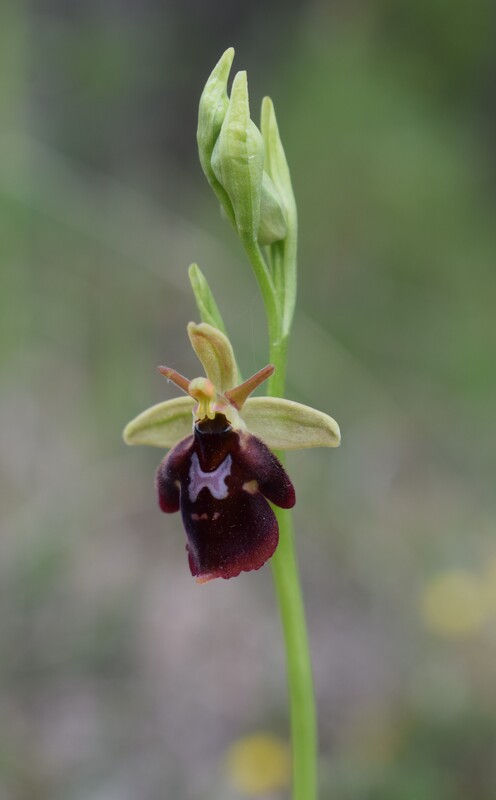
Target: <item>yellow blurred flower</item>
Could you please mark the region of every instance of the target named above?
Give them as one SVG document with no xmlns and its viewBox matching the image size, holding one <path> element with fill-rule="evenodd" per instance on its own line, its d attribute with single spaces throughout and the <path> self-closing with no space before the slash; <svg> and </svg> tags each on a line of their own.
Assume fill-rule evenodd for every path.
<svg viewBox="0 0 496 800">
<path fill-rule="evenodd" d="M 479 632 L 486 620 L 488 608 L 486 583 L 467 570 L 452 570 L 437 575 L 425 586 L 421 599 L 421 610 L 425 625 L 434 632 L 446 637 L 455 638 L 461 638 Z"/>
<path fill-rule="evenodd" d="M 291 764 L 288 744 L 270 734 L 260 733 L 245 737 L 234 743 L 227 752 L 225 765 L 228 778 L 234 789 L 240 793 L 254 796 L 286 788 L 290 785 L 291 771 Z"/>
<path fill-rule="evenodd" d="M 484 566 L 483 577 L 488 608 L 488 613 L 494 617 L 496 613 L 496 558 L 490 558 Z"/>
</svg>

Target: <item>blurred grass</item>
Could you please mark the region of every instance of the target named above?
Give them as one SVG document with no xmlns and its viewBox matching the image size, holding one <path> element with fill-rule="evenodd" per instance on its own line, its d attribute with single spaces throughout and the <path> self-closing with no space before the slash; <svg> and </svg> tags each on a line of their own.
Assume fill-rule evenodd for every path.
<svg viewBox="0 0 496 800">
<path fill-rule="evenodd" d="M 161 517 L 155 507 L 153 476 L 160 452 L 125 449 L 119 433 L 130 416 L 173 393 L 154 368 L 163 361 L 192 376 L 197 369 L 184 327 L 196 314 L 187 279 L 187 265 L 197 260 L 214 289 L 246 375 L 267 360 L 262 313 L 254 283 L 193 161 L 195 131 L 181 126 L 193 116 L 199 88 L 220 50 L 207 40 L 181 49 L 179 11 L 150 4 L 138 23 L 120 3 L 103 20 L 95 10 L 64 16 L 53 6 L 8 5 L 3 13 L 0 124 L 0 797 L 10 800 L 74 800 L 233 797 L 222 776 L 222 758 L 232 742 L 259 729 L 286 736 L 285 687 L 281 645 L 268 570 L 198 589 L 188 575 L 180 522 Z M 244 36 L 234 35 L 239 67 L 255 65 L 251 84 L 253 112 L 264 89 L 273 96 L 293 174 L 301 225 L 299 308 L 291 353 L 288 396 L 330 411 L 342 425 L 344 446 L 337 452 L 303 452 L 288 459 L 298 494 L 296 523 L 312 640 L 320 715 L 323 797 L 362 800 L 376 797 L 489 800 L 495 794 L 494 620 L 451 640 L 427 627 L 421 613 L 423 596 L 442 576 L 461 569 L 479 575 L 494 558 L 496 453 L 492 420 L 495 390 L 495 247 L 494 122 L 486 99 L 494 76 L 489 4 L 418 3 L 407 7 L 389 0 L 375 4 L 302 3 L 287 9 L 288 46 L 257 64 L 257 34 L 263 9 L 255 3 Z M 263 39 L 277 35 L 275 3 Z M 159 71 L 167 43 L 167 69 Z"/>
</svg>

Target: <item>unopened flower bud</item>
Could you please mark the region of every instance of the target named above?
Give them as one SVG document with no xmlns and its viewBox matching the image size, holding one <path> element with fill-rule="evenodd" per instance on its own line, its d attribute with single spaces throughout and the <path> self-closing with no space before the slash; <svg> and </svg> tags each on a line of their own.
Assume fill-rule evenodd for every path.
<svg viewBox="0 0 496 800">
<path fill-rule="evenodd" d="M 233 225 L 241 238 L 266 246 L 285 239 L 288 231 L 286 204 L 281 194 L 281 187 L 271 171 L 271 164 L 278 155 L 266 153 L 267 143 L 272 144 L 272 136 L 267 137 L 262 126 L 262 134 L 250 117 L 246 72 L 238 72 L 234 79 L 230 99 L 227 94 L 227 82 L 234 54 L 233 48 L 229 48 L 223 55 L 210 75 L 200 100 L 197 136 L 201 165 L 208 180 L 220 201 L 222 213 Z"/>
<path fill-rule="evenodd" d="M 280 196 L 273 182 L 266 171 L 263 171 L 260 217 L 258 233 L 258 238 L 259 244 L 264 246 L 272 244 L 285 238 L 288 231 L 286 220 Z"/>
<path fill-rule="evenodd" d="M 257 239 L 260 216 L 264 154 L 264 145 L 262 135 L 250 117 L 246 72 L 238 72 L 234 79 L 228 108 L 212 156 L 212 168 L 217 179 L 229 196 L 234 212 L 236 224 L 240 237 L 252 240 Z"/>
<path fill-rule="evenodd" d="M 281 276 L 283 283 L 284 300 L 283 323 L 285 330 L 289 330 L 293 316 L 296 297 L 296 259 L 297 237 L 297 211 L 291 181 L 289 169 L 280 136 L 273 105 L 269 97 L 265 97 L 262 104 L 261 127 L 265 148 L 265 169 L 273 183 L 283 210 L 283 214 L 287 227 L 287 234 L 284 238 L 283 247 L 283 255 L 284 269 Z"/>
<path fill-rule="evenodd" d="M 231 47 L 225 51 L 209 77 L 200 98 L 198 119 L 197 138 L 199 157 L 204 173 L 211 184 L 217 183 L 211 164 L 212 153 L 221 129 L 222 124 L 228 108 L 229 100 L 227 93 L 227 83 L 234 55 L 234 49 Z"/>
</svg>

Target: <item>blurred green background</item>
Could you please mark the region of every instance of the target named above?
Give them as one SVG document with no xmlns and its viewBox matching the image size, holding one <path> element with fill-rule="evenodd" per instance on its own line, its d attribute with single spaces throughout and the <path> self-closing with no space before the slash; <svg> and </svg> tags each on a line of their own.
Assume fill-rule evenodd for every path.
<svg viewBox="0 0 496 800">
<path fill-rule="evenodd" d="M 342 425 L 342 448 L 291 454 L 287 464 L 297 490 L 296 531 L 315 668 L 321 743 L 321 798 L 329 800 L 486 800 L 496 797 L 496 505 L 495 390 L 496 209 L 494 4 L 486 2 L 355 0 L 232 3 L 225 0 L 112 0 L 83 2 L 6 0 L 0 15 L 0 800 L 236 800 L 250 792 L 224 764 L 231 745 L 259 732 L 288 738 L 283 651 L 269 569 L 198 587 L 188 573 L 180 519 L 159 513 L 152 486 L 161 451 L 123 446 L 122 426 L 143 408 L 175 394 L 154 369 L 163 362 L 192 377 L 199 371 L 186 337 L 185 324 L 197 316 L 187 278 L 187 265 L 197 260 L 212 285 L 246 375 L 268 361 L 263 316 L 256 285 L 201 173 L 195 150 L 196 109 L 203 83 L 225 47 L 236 46 L 235 69 L 248 69 L 253 117 L 265 93 L 273 97 L 293 177 L 300 218 L 300 296 L 291 351 L 288 396 L 330 412 Z M 287 798 L 283 779 L 274 779 L 262 797 Z"/>
</svg>

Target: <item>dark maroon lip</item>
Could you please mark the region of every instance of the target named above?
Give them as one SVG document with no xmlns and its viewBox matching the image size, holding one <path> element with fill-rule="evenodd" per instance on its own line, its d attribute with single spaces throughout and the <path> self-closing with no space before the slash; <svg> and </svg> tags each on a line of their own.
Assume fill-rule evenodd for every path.
<svg viewBox="0 0 496 800">
<path fill-rule="evenodd" d="M 224 414 L 218 414 L 211 420 L 206 418 L 195 425 L 194 434 L 186 438 L 170 451 L 159 467 L 157 474 L 157 486 L 160 508 L 168 514 L 180 510 L 188 541 L 187 548 L 191 572 L 201 583 L 219 577 L 226 578 L 234 577 L 241 572 L 259 569 L 274 553 L 278 542 L 278 523 L 269 502 L 282 508 L 291 508 L 295 502 L 294 488 L 281 463 L 261 440 L 246 432 L 241 435 L 231 427 Z"/>
</svg>

